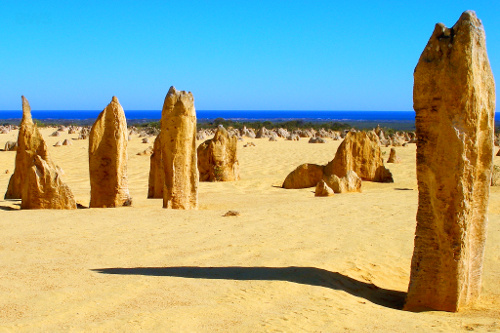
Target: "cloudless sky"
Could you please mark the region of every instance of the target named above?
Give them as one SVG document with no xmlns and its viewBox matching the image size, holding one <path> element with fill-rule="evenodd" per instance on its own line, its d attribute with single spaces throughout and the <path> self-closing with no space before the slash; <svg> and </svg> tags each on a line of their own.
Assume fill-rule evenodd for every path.
<svg viewBox="0 0 500 333">
<path fill-rule="evenodd" d="M 451 28 L 466 9 L 474 10 L 485 26 L 488 53 L 494 75 L 500 76 L 500 0 L 461 1 L 457 0 L 425 1 L 258 1 L 189 1 L 185 0 L 173 1 L 44 1 L 0 0 L 0 111 L 21 109 L 21 95 L 25 94 L 34 110 L 102 110 L 116 94 L 125 110 L 160 110 L 170 85 L 193 92 L 197 110 L 412 110 L 413 70 L 436 24 L 440 22 Z"/>
</svg>

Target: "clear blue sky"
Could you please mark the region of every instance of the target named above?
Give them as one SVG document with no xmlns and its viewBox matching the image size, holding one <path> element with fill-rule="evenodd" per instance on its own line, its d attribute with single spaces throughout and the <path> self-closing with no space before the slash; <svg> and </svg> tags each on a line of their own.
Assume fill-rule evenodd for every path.
<svg viewBox="0 0 500 333">
<path fill-rule="evenodd" d="M 474 9 L 485 27 L 489 57 L 494 74 L 500 78 L 500 0 L 461 1 L 457 0 L 427 1 L 216 1 L 91 1 L 18 1 L 1 0 L 0 8 L 0 110 L 17 110 L 21 108 L 21 95 L 25 94 L 34 110 L 102 110 L 115 94 L 126 110 L 159 110 L 170 86 L 193 92 L 198 110 L 412 110 L 413 70 L 437 22 L 452 26 L 464 10 Z"/>
</svg>

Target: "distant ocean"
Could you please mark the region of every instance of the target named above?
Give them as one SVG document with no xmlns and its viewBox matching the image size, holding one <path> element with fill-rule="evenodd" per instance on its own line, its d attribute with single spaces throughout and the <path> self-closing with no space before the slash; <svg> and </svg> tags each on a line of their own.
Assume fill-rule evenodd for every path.
<svg viewBox="0 0 500 333">
<path fill-rule="evenodd" d="M 393 121 L 398 122 L 413 122 L 415 118 L 415 112 L 411 111 L 249 111 L 237 110 L 233 111 L 229 110 L 197 110 L 197 119 L 202 120 L 212 120 L 218 118 L 249 121 L 258 120 L 269 120 L 280 121 L 293 120 L 316 121 L 337 121 L 341 122 L 350 121 L 380 121 L 389 122 Z M 47 110 L 39 111 L 33 110 L 31 116 L 35 119 L 47 121 L 54 120 L 82 120 L 95 119 L 101 111 L 78 110 L 66 111 L 53 111 Z M 161 111 L 151 110 L 125 110 L 126 119 L 133 120 L 154 121 L 161 119 Z M 23 116 L 21 111 L 0 111 L 0 120 L 19 119 Z"/>
<path fill-rule="evenodd" d="M 279 111 L 211 110 L 197 110 L 197 119 L 200 121 L 207 121 L 219 118 L 236 121 L 251 121 L 258 120 L 263 121 L 267 120 L 274 121 L 300 120 L 316 122 L 328 122 L 332 121 L 345 122 L 353 121 L 360 122 L 414 122 L 415 118 L 415 111 L 306 111 Z M 32 111 L 32 117 L 41 121 L 62 120 L 89 120 L 96 119 L 101 110 L 89 111 L 90 110 L 54 111 L 49 110 L 37 111 Z M 160 119 L 161 115 L 161 110 L 125 110 L 127 120 L 144 121 L 156 121 Z M 21 111 L 0 111 L 0 120 L 19 119 L 23 116 Z M 500 120 L 500 114 L 497 113 L 495 117 L 496 122 Z"/>
</svg>

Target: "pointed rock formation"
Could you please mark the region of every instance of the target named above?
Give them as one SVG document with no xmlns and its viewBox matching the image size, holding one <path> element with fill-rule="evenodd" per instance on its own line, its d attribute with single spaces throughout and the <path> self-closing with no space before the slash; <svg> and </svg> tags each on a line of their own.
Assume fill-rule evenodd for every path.
<svg viewBox="0 0 500 333">
<path fill-rule="evenodd" d="M 49 159 L 47 146 L 36 125 L 32 122 L 30 106 L 26 98 L 22 95 L 23 111 L 23 116 L 19 132 L 15 171 L 11 178 L 5 198 L 21 199 L 21 209 L 76 209 L 76 204 L 72 192 L 62 181 L 60 177 L 62 171 Z"/>
<path fill-rule="evenodd" d="M 17 145 L 18 145 L 15 162 L 15 169 L 13 174 L 10 179 L 7 191 L 5 195 L 5 199 L 22 199 L 22 188 L 26 181 L 26 176 L 33 163 L 33 159 L 37 155 L 41 156 L 44 160 L 49 161 L 48 152 L 47 147 L 37 127 L 33 122 L 31 115 L 31 110 L 28 100 L 22 95 L 22 106 L 23 114 L 19 131 Z"/>
<path fill-rule="evenodd" d="M 150 168 L 148 186 L 148 198 L 163 198 L 163 190 L 165 183 L 165 175 L 163 161 L 162 157 L 161 136 L 161 132 L 156 138 L 154 142 L 153 149 L 152 153 L 150 157 Z"/>
<path fill-rule="evenodd" d="M 117 98 L 113 96 L 112 100 L 104 110 L 99 115 L 92 127 L 89 136 L 89 165 L 91 192 L 90 208 L 101 208 L 127 206 L 131 205 L 131 198 L 129 194 L 127 172 L 127 161 L 128 157 L 127 150 L 127 126 L 124 111 Z"/>
<path fill-rule="evenodd" d="M 302 164 L 289 174 L 284 181 L 282 187 L 286 189 L 297 189 L 311 187 L 316 186 L 318 182 L 322 179 L 324 166 L 313 164 Z"/>
<path fill-rule="evenodd" d="M 161 128 L 161 135 L 162 157 L 164 166 L 165 184 L 163 196 L 163 207 L 177 209 L 196 209 L 198 202 L 198 182 L 199 176 L 197 164 L 196 137 L 196 115 L 193 96 L 191 92 L 178 91 L 172 86 L 169 90 L 165 99 L 162 111 Z"/>
<path fill-rule="evenodd" d="M 77 207 L 75 199 L 71 191 L 67 185 L 62 182 L 58 169 L 38 155 L 35 155 L 32 167 L 27 172 L 26 182 L 23 187 L 23 196 L 21 205 L 21 209 L 76 209 Z"/>
<path fill-rule="evenodd" d="M 388 157 L 387 163 L 399 163 L 401 162 L 401 158 L 396 155 L 396 150 L 395 148 L 391 148 L 389 158 Z"/>
<path fill-rule="evenodd" d="M 333 160 L 326 165 L 324 172 L 328 175 L 335 175 L 340 178 L 345 177 L 349 170 L 353 171 L 363 180 L 379 182 L 393 182 L 393 177 L 389 170 L 385 168 L 381 154 L 379 138 L 373 131 L 367 132 L 350 132 L 346 136 L 344 140 L 340 145 Z"/>
<path fill-rule="evenodd" d="M 486 234 L 487 208 L 492 165 L 495 100 L 495 85 L 486 51 L 484 30 L 481 22 L 471 10 L 463 13 L 453 28 L 447 28 L 441 23 L 437 25 L 414 71 L 414 107 L 416 112 L 417 146 L 417 175 L 419 194 L 416 232 L 409 287 L 405 306 L 406 310 L 419 311 L 428 309 L 450 311 L 457 311 L 471 304 L 480 295 L 484 247 Z"/>
<path fill-rule="evenodd" d="M 315 191 L 315 196 L 320 197 L 327 197 L 332 196 L 334 195 L 334 191 L 328 186 L 324 180 L 321 180 L 317 183 Z"/>
<path fill-rule="evenodd" d="M 239 180 L 239 163 L 237 157 L 237 137 L 233 136 L 231 137 L 222 125 L 219 125 L 213 139 L 207 140 L 200 145 L 197 150 L 198 166 L 200 181 L 232 181 Z"/>
</svg>

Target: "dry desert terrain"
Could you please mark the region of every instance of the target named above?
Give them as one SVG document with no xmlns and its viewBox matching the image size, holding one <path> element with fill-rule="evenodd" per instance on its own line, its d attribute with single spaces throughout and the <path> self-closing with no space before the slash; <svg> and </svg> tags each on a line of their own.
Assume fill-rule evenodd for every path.
<svg viewBox="0 0 500 333">
<path fill-rule="evenodd" d="M 199 210 L 184 211 L 162 209 L 162 199 L 147 199 L 149 156 L 136 155 L 151 145 L 134 135 L 129 143 L 128 177 L 133 206 L 124 208 L 63 210 L 19 210 L 19 201 L 0 200 L 0 332 L 109 331 L 242 332 L 413 332 L 500 331 L 500 187 L 491 187 L 488 234 L 484 266 L 482 298 L 474 307 L 458 313 L 434 312 L 411 313 L 401 310 L 409 279 L 418 197 L 415 167 L 415 144 L 395 148 L 403 163 L 387 165 L 394 175 L 395 183 L 387 184 L 363 182 L 363 193 L 336 194 L 332 197 L 314 197 L 314 189 L 286 190 L 279 187 L 287 174 L 303 162 L 325 164 L 332 159 L 340 142 L 329 140 L 324 144 L 308 144 L 307 140 L 270 142 L 265 139 L 253 139 L 255 147 L 243 147 L 244 142 L 238 142 L 241 181 L 220 183 L 199 183 Z M 71 188 L 79 204 L 88 207 L 90 190 L 88 167 L 88 140 L 72 140 L 73 146 L 52 147 L 55 142 L 79 136 L 65 133 L 60 137 L 49 137 L 55 129 L 42 130 L 53 160 L 64 170 L 64 180 Z M 14 167 L 15 152 L 0 152 L 0 190 L 2 199 Z M 17 130 L 0 135 L 0 146 L 17 139 Z M 229 210 L 239 211 L 240 216 L 222 217 Z M 495 164 L 500 166 L 500 157 L 495 157 Z M 386 159 L 390 149 L 383 147 Z"/>
</svg>

